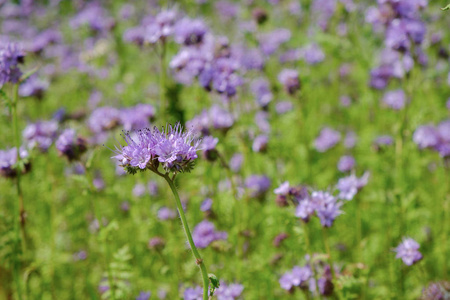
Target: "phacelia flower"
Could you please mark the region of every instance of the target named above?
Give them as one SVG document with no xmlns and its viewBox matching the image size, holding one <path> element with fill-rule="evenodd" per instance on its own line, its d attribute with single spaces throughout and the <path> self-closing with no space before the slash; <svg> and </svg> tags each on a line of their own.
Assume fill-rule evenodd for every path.
<svg viewBox="0 0 450 300">
<path fill-rule="evenodd" d="M 251 193 L 251 197 L 258 198 L 260 198 L 264 196 L 267 191 L 270 187 L 271 183 L 270 179 L 266 176 L 262 175 L 252 175 L 247 178 L 245 182 L 245 186 L 249 189 Z"/>
<path fill-rule="evenodd" d="M 38 147 L 42 152 L 46 152 L 53 142 L 56 137 L 57 131 L 59 127 L 57 121 L 49 120 L 51 121 L 40 121 L 27 125 L 22 134 L 24 139 L 26 142 L 27 146 L 31 148 Z"/>
<path fill-rule="evenodd" d="M 314 204 L 317 216 L 318 216 L 323 227 L 331 227 L 336 217 L 340 215 L 343 212 L 339 209 L 342 205 L 342 202 L 337 201 L 336 197 L 327 192 L 320 191 L 316 191 L 311 193 L 311 200 Z"/>
<path fill-rule="evenodd" d="M 184 292 L 183 297 L 184 295 L 184 300 L 202 300 L 203 298 L 203 289 L 199 286 L 198 286 L 194 288 L 187 288 Z"/>
<path fill-rule="evenodd" d="M 302 267 L 296 266 L 289 272 L 287 272 L 279 279 L 280 287 L 288 291 L 295 287 L 304 287 L 309 280 L 311 279 L 313 274 L 311 268 L 307 266 Z"/>
<path fill-rule="evenodd" d="M 147 291 L 148 292 L 141 291 L 137 297 L 136 296 L 136 300 L 149 300 L 151 295 L 151 292 Z"/>
<path fill-rule="evenodd" d="M 336 145 L 340 140 L 341 138 L 341 134 L 337 131 L 327 127 L 322 129 L 318 137 L 315 139 L 314 144 L 317 151 L 321 152 L 325 152 Z"/>
<path fill-rule="evenodd" d="M 417 128 L 413 135 L 413 141 L 418 145 L 420 149 L 426 148 L 430 148 L 436 146 L 439 142 L 439 134 L 434 126 L 429 125 L 425 125 Z"/>
<path fill-rule="evenodd" d="M 23 97 L 35 97 L 39 100 L 43 99 L 44 93 L 48 88 L 49 86 L 49 82 L 40 78 L 36 76 L 30 76 L 32 77 L 28 78 L 25 82 L 20 85 L 19 90 L 19 95 Z"/>
<path fill-rule="evenodd" d="M 18 66 L 24 62 L 24 54 L 21 48 L 18 44 L 9 42 L 5 44 L 0 46 L 0 89 L 5 83 L 9 82 L 14 84 L 18 82 L 22 74 Z"/>
<path fill-rule="evenodd" d="M 286 91 L 290 94 L 295 94 L 296 91 L 300 89 L 300 81 L 299 76 L 297 71 L 292 69 L 284 69 L 279 73 L 278 78 L 279 82 L 282 84 Z"/>
<path fill-rule="evenodd" d="M 70 161 L 78 160 L 80 157 L 87 149 L 86 141 L 82 138 L 77 136 L 76 131 L 72 129 L 65 129 L 60 135 L 56 141 L 55 144 L 56 147 L 61 156 L 64 156 Z"/>
<path fill-rule="evenodd" d="M 207 27 L 202 20 L 195 19 L 184 18 L 177 22 L 174 28 L 174 38 L 177 43 L 186 45 L 187 46 L 198 44 L 202 42 L 204 36 L 208 31 Z"/>
<path fill-rule="evenodd" d="M 163 220 L 175 219 L 177 215 L 176 211 L 171 209 L 167 207 L 161 207 L 158 211 L 158 219 Z"/>
<path fill-rule="evenodd" d="M 146 128 L 135 132 L 135 137 L 132 137 L 129 132 L 125 132 L 123 137 L 127 144 L 126 146 L 122 146 L 116 147 L 114 159 L 118 160 L 121 164 L 128 172 L 134 174 L 138 169 L 142 170 L 149 169 L 156 172 L 160 164 L 166 172 L 189 172 L 193 167 L 194 161 L 197 157 L 197 151 L 200 150 L 201 141 L 196 139 L 193 131 L 188 131 L 184 132 L 182 127 L 179 123 L 174 126 L 169 126 L 160 130 L 155 127 L 152 129 Z"/>
<path fill-rule="evenodd" d="M 268 136 L 266 135 L 258 135 L 254 140 L 252 146 L 252 150 L 255 152 L 264 152 L 267 150 L 268 140 Z"/>
<path fill-rule="evenodd" d="M 216 231 L 214 224 L 208 221 L 204 220 L 195 226 L 192 234 L 194 242 L 196 247 L 201 248 L 205 248 L 213 242 L 217 240 L 226 240 L 228 236 L 227 232 L 221 231 Z"/>
<path fill-rule="evenodd" d="M 203 138 L 202 144 L 203 156 L 206 160 L 210 161 L 214 161 L 217 159 L 218 155 L 218 151 L 216 150 L 216 146 L 218 142 L 218 138 L 215 138 L 211 136 L 207 136 Z"/>
<path fill-rule="evenodd" d="M 405 107 L 406 103 L 406 95 L 404 91 L 400 89 L 392 91 L 390 91 L 385 93 L 384 96 L 382 100 L 384 104 L 395 110 L 399 110 Z"/>
<path fill-rule="evenodd" d="M 244 289 L 244 286 L 240 284 L 236 283 L 227 284 L 221 280 L 220 285 L 215 294 L 217 296 L 217 300 L 235 300 L 239 299 Z"/>
<path fill-rule="evenodd" d="M 410 238 L 404 238 L 403 240 L 398 247 L 394 250 L 397 254 L 396 253 L 396 258 L 401 258 L 406 265 L 410 266 L 419 261 L 422 259 L 422 255 L 418 250 L 420 246 L 414 239 Z"/>
<path fill-rule="evenodd" d="M 342 172 L 347 172 L 353 169 L 355 165 L 355 159 L 352 157 L 354 156 L 346 155 L 341 157 L 338 163 L 338 170 Z"/>
<path fill-rule="evenodd" d="M 352 200 L 359 190 L 366 185 L 367 185 L 370 174 L 369 172 L 365 172 L 362 177 L 358 178 L 353 174 L 349 176 L 339 179 L 338 183 L 337 183 L 336 187 L 339 191 L 340 192 L 338 196 L 340 199 L 347 200 Z"/>
<path fill-rule="evenodd" d="M 17 174 L 17 170 L 16 165 L 18 161 L 17 158 L 17 148 L 16 147 L 6 150 L 0 150 L 0 175 L 4 177 L 11 178 L 15 177 Z M 19 154 L 20 158 L 24 163 L 24 168 L 22 171 L 23 175 L 30 170 L 30 164 L 27 160 L 29 154 L 27 150 L 22 146 L 19 150 Z"/>
</svg>

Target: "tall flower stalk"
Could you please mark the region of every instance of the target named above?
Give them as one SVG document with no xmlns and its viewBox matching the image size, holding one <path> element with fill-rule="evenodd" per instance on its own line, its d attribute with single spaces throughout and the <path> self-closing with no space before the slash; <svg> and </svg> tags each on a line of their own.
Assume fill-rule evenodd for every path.
<svg viewBox="0 0 450 300">
<path fill-rule="evenodd" d="M 116 147 L 114 159 L 115 157 L 128 173 L 133 174 L 139 171 L 149 170 L 164 178 L 169 185 L 174 196 L 183 227 L 191 249 L 202 275 L 203 285 L 203 299 L 208 300 L 209 276 L 205 264 L 194 242 L 174 181 L 177 174 L 182 173 L 189 172 L 193 169 L 194 161 L 197 157 L 197 152 L 201 146 L 201 141 L 195 138 L 193 131 L 183 132 L 182 125 L 178 124 L 174 126 L 168 126 L 164 129 L 160 130 L 158 128 L 138 130 L 134 133 L 124 132 L 124 139 L 128 145 Z M 211 288 L 213 289 L 217 286 L 214 281 Z M 212 297 L 213 291 L 210 292 Z"/>
</svg>

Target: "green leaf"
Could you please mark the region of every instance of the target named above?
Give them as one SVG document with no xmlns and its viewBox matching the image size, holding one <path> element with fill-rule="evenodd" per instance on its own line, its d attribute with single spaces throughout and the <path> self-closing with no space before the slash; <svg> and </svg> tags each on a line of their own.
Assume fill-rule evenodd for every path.
<svg viewBox="0 0 450 300">
<path fill-rule="evenodd" d="M 446 10 L 449 10 L 450 8 L 450 4 L 449 4 L 443 8 L 440 9 L 444 11 Z"/>
</svg>

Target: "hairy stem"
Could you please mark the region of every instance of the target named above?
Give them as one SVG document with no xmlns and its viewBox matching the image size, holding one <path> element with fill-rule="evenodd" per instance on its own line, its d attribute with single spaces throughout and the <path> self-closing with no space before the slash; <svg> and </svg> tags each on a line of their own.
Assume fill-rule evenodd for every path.
<svg viewBox="0 0 450 300">
<path fill-rule="evenodd" d="M 208 300 L 208 294 L 209 280 L 207 270 L 202 258 L 195 245 L 188 225 L 184 212 L 180 199 L 179 195 L 173 181 L 172 181 L 167 173 L 163 177 L 168 183 L 170 187 L 175 198 L 176 203 L 178 211 L 179 212 L 183 227 L 191 249 L 194 256 L 196 260 L 196 264 L 198 265 L 200 269 L 202 274 L 203 284 L 203 300 Z"/>
</svg>

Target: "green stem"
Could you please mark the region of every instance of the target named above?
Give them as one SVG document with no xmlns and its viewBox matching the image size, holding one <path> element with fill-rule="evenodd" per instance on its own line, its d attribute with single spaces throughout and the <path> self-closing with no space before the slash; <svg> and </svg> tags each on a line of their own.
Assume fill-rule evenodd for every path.
<svg viewBox="0 0 450 300">
<path fill-rule="evenodd" d="M 208 300 L 208 292 L 209 280 L 207 270 L 202 258 L 195 245 L 188 225 L 184 212 L 180 199 L 179 195 L 175 186 L 168 173 L 167 173 L 162 176 L 168 183 L 170 187 L 175 198 L 176 203 L 178 211 L 179 212 L 183 227 L 191 249 L 196 260 L 196 263 L 199 267 L 201 271 L 203 280 L 203 300 Z"/>
<path fill-rule="evenodd" d="M 311 269 L 312 269 L 315 282 L 315 291 L 319 298 L 320 299 L 322 299 L 321 295 L 318 289 L 318 279 L 316 269 L 313 262 L 313 251 L 312 253 L 309 237 L 309 231 L 307 225 L 307 223 L 302 221 L 303 228 L 305 237 L 305 240 L 306 250 L 310 258 Z"/>
<path fill-rule="evenodd" d="M 343 298 L 339 289 L 338 290 L 337 282 L 337 278 L 335 273 L 333 261 L 330 248 L 328 241 L 328 239 L 327 228 L 323 227 L 322 228 L 323 240 L 326 250 L 328 256 L 328 260 L 330 267 L 330 272 L 331 270 L 333 284 L 335 288 L 337 298 L 339 299 L 343 299 Z"/>
<path fill-rule="evenodd" d="M 16 246 L 14 268 L 14 279 L 16 286 L 18 299 L 21 300 L 22 298 L 22 292 L 20 280 L 20 253 L 25 250 L 25 230 L 24 226 L 25 224 L 23 202 L 23 196 L 21 188 L 21 183 L 20 178 L 22 170 L 22 166 L 20 164 L 20 138 L 18 126 L 17 108 L 18 96 L 18 92 L 19 84 L 15 84 L 13 88 L 13 97 L 11 105 L 11 111 L 13 122 L 12 120 L 14 138 L 15 142 L 17 159 L 16 176 L 16 184 L 18 199 L 17 201 L 14 201 L 14 208 L 13 217 L 14 227 L 16 234 Z M 21 241 L 21 249 L 17 249 L 19 241 Z"/>
<path fill-rule="evenodd" d="M 162 41 L 161 43 L 160 64 L 159 93 L 160 91 L 160 111 L 163 117 L 167 116 L 166 115 L 167 106 L 166 95 L 166 64 L 165 60 L 166 52 L 166 46 L 165 41 Z"/>
</svg>

